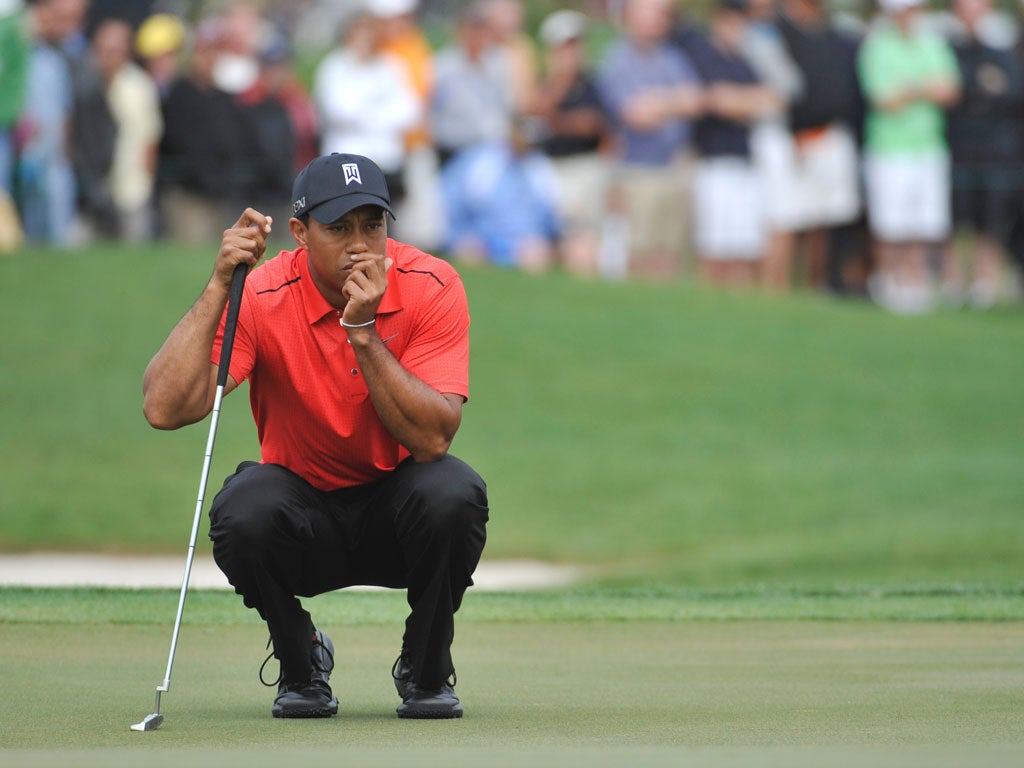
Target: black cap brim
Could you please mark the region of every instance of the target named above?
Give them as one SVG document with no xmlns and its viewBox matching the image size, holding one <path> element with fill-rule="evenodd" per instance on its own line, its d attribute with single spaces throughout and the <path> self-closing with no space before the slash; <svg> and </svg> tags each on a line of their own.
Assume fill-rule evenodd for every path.
<svg viewBox="0 0 1024 768">
<path fill-rule="evenodd" d="M 394 214 L 388 201 L 381 197 L 367 193 L 352 193 L 354 194 L 343 195 L 320 204 L 308 212 L 311 217 L 323 224 L 331 224 L 337 221 L 351 211 L 362 206 L 371 205 L 381 208 L 394 218 Z"/>
</svg>

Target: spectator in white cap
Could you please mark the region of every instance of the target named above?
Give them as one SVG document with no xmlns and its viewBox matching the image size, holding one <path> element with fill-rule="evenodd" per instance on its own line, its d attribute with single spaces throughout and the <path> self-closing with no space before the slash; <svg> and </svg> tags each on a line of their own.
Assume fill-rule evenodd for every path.
<svg viewBox="0 0 1024 768">
<path fill-rule="evenodd" d="M 597 86 L 586 65 L 585 48 L 588 18 L 575 10 L 560 10 L 546 16 L 539 29 L 539 36 L 544 46 L 544 70 L 528 110 L 539 129 L 541 150 L 551 159 L 558 182 L 557 197 L 563 228 L 560 249 L 561 264 L 573 274 L 592 275 L 597 272 L 597 256 L 608 181 L 608 164 L 602 153 L 607 139 L 608 123 Z"/>
<path fill-rule="evenodd" d="M 867 36 L 858 56 L 858 68 L 868 107 L 865 129 L 865 182 L 870 230 L 876 241 L 876 271 L 868 281 L 872 298 L 885 308 L 901 314 L 917 314 L 931 309 L 935 297 L 927 261 L 928 248 L 945 242 L 951 230 L 950 201 L 951 192 L 950 159 L 945 136 L 945 110 L 958 101 L 959 75 L 955 55 L 947 42 L 914 22 L 921 0 L 880 0 L 880 9 L 890 17 L 891 23 L 879 25 Z"/>
</svg>

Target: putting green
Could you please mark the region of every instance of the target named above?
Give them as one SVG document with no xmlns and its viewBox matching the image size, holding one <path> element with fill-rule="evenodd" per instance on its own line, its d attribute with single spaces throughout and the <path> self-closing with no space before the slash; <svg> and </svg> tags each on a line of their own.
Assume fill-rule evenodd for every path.
<svg viewBox="0 0 1024 768">
<path fill-rule="evenodd" d="M 571 764 L 732 765 L 754 761 L 769 765 L 964 765 L 1014 765 L 1024 759 L 1020 714 L 1024 709 L 1024 623 L 795 622 L 471 623 L 460 625 L 455 649 L 466 716 L 459 722 L 410 722 L 397 720 L 389 672 L 398 644 L 398 626 L 325 627 L 337 647 L 337 667 L 332 681 L 341 703 L 338 717 L 324 721 L 276 721 L 268 715 L 272 696 L 255 678 L 267 636 L 256 626 L 183 627 L 170 691 L 163 698 L 164 727 L 151 733 L 130 732 L 128 726 L 152 711 L 155 686 L 163 674 L 170 632 L 160 626 L 6 624 L 0 637 L 4 687 L 0 761 L 4 766 L 181 764 L 184 748 L 201 764 L 275 765 L 298 763 L 296 748 L 363 766 L 409 763 L 458 765 Z"/>
</svg>

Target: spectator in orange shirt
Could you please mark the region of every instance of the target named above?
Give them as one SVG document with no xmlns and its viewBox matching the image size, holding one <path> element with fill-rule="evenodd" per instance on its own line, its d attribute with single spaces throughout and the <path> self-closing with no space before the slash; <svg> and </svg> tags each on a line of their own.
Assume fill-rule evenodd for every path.
<svg viewBox="0 0 1024 768">
<path fill-rule="evenodd" d="M 394 58 L 400 64 L 413 91 L 419 100 L 421 119 L 405 133 L 406 155 L 404 178 L 405 195 L 403 200 L 397 201 L 395 229 L 402 238 L 414 241 L 427 248 L 439 247 L 443 234 L 443 212 L 440 205 L 438 160 L 432 142 L 427 115 L 434 84 L 434 52 L 417 19 L 418 0 L 369 0 L 369 10 L 377 18 L 380 51 Z"/>
</svg>

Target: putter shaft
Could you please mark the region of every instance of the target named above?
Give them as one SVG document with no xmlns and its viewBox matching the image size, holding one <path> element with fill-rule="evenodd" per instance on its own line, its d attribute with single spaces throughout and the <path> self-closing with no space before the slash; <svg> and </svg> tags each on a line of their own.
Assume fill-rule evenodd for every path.
<svg viewBox="0 0 1024 768">
<path fill-rule="evenodd" d="M 222 348 L 211 420 L 185 565 L 164 680 L 157 686 L 155 711 L 139 723 L 130 725 L 130 729 L 136 731 L 153 731 L 162 724 L 164 718 L 160 711 L 161 693 L 169 690 L 171 675 L 194 556 L 214 447 L 222 401 L 227 378 L 238 315 L 248 267 L 243 263 L 238 263 L 232 276 Z"/>
</svg>

